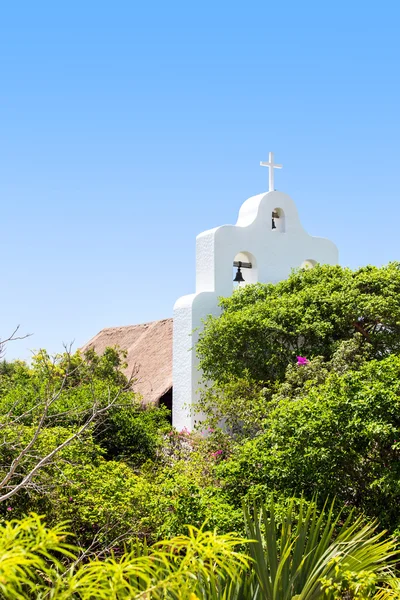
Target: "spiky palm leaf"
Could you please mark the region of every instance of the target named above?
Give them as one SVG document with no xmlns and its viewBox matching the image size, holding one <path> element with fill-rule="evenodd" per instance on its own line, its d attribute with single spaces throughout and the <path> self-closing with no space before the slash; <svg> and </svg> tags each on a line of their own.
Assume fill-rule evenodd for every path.
<svg viewBox="0 0 400 600">
<path fill-rule="evenodd" d="M 390 572 L 389 565 L 397 553 L 394 540 L 385 537 L 385 532 L 376 532 L 376 523 L 365 523 L 361 517 L 354 520 L 351 515 L 340 526 L 340 517 L 333 517 L 333 503 L 328 510 L 323 510 L 318 514 L 315 505 L 308 505 L 302 500 L 296 517 L 293 500 L 288 507 L 279 532 L 275 518 L 273 501 L 268 511 L 263 505 L 259 511 L 256 507 L 252 516 L 247 508 L 244 508 L 248 537 L 257 541 L 249 546 L 260 585 L 259 597 L 268 600 L 319 600 L 323 598 L 334 598 L 336 593 L 343 588 L 344 580 L 359 579 L 361 585 L 363 576 L 367 578 L 373 576 L 374 582 L 383 581 Z"/>
</svg>

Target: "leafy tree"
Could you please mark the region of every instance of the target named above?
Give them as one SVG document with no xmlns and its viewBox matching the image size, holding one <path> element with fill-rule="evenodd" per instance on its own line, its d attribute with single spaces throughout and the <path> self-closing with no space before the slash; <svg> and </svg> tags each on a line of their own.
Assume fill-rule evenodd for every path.
<svg viewBox="0 0 400 600">
<path fill-rule="evenodd" d="M 39 513 L 53 514 L 55 522 L 59 522 L 62 518 L 58 509 L 54 510 L 58 503 L 58 497 L 66 498 L 64 491 L 68 482 L 67 473 L 72 464 L 78 470 L 97 462 L 102 453 L 102 449 L 94 442 L 90 426 L 73 440 L 66 444 L 29 479 L 12 494 L 0 503 L 0 515 L 12 517 L 22 516 L 28 512 L 33 510 Z M 18 469 L 8 485 L 5 481 L 13 465 L 21 464 L 27 474 L 31 474 L 42 458 L 48 456 L 56 448 L 68 441 L 77 429 L 64 427 L 47 427 L 42 429 L 30 451 L 17 462 L 22 448 L 26 448 L 29 444 L 36 432 L 36 426 L 13 426 L 2 430 L 3 443 L 0 449 L 0 472 L 5 490 L 9 484 L 13 491 L 21 477 Z"/>
<path fill-rule="evenodd" d="M 382 359 L 390 353 L 400 351 L 400 263 L 391 263 L 383 268 L 368 266 L 355 271 L 337 266 L 317 266 L 312 269 L 295 271 L 288 279 L 277 284 L 259 284 L 238 289 L 231 297 L 221 299 L 222 313 L 220 317 L 208 317 L 198 343 L 197 350 L 206 380 L 225 383 L 232 377 L 238 378 L 247 373 L 252 381 L 267 382 L 284 380 L 287 366 L 295 361 L 296 354 L 311 358 L 322 355 L 327 360 L 331 359 L 341 341 L 350 340 L 359 333 L 364 343 L 370 348 L 371 358 Z"/>
<path fill-rule="evenodd" d="M 120 370 L 123 365 L 121 355 L 116 349 L 108 349 L 100 358 L 91 351 L 83 357 L 79 352 L 72 354 L 66 352 L 51 359 L 44 350 L 35 355 L 31 368 L 18 362 L 11 368 L 4 369 L 0 376 L 0 430 L 3 436 L 3 443 L 0 448 L 1 461 L 0 472 L 0 502 L 8 500 L 16 494 L 29 489 L 43 492 L 43 485 L 59 456 L 58 469 L 62 464 L 65 449 L 75 442 L 81 443 L 87 434 L 93 432 L 94 428 L 103 426 L 111 409 L 116 407 L 137 404 L 130 383 Z"/>
</svg>

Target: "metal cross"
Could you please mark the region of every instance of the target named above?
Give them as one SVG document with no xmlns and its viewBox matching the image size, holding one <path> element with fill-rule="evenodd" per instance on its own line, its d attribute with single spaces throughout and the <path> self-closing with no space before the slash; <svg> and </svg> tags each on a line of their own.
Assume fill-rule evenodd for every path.
<svg viewBox="0 0 400 600">
<path fill-rule="evenodd" d="M 268 167 L 269 169 L 269 192 L 274 191 L 274 169 L 277 168 L 281 169 L 283 165 L 275 164 L 274 163 L 274 157 L 273 152 L 269 152 L 269 161 L 267 162 L 260 162 L 260 166 Z"/>
</svg>

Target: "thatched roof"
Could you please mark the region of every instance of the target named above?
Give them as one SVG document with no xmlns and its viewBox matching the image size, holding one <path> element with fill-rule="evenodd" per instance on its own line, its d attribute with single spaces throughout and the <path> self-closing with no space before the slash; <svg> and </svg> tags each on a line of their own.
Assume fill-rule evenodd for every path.
<svg viewBox="0 0 400 600">
<path fill-rule="evenodd" d="M 127 351 L 127 364 L 126 374 L 129 378 L 134 370 L 136 382 L 133 388 L 141 394 L 145 403 L 158 403 L 161 397 L 172 388 L 172 318 L 143 324 L 103 329 L 80 349 L 84 351 L 89 348 L 94 348 L 98 354 L 102 354 L 106 347 L 112 347 L 117 346 Z"/>
</svg>

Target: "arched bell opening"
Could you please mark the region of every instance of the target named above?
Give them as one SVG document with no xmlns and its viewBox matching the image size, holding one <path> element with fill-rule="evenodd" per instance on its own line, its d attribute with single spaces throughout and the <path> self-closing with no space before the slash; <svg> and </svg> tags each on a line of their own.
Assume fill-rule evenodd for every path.
<svg viewBox="0 0 400 600">
<path fill-rule="evenodd" d="M 258 282 L 258 274 L 257 263 L 254 255 L 246 251 L 241 251 L 235 255 L 233 262 L 233 269 L 232 274 L 233 284 L 233 288 L 243 287 L 249 284 L 253 284 Z"/>
<path fill-rule="evenodd" d="M 310 259 L 305 259 L 300 266 L 301 269 L 310 269 L 316 266 L 317 262 L 316 260 Z"/>
<path fill-rule="evenodd" d="M 271 226 L 272 230 L 282 233 L 285 232 L 285 214 L 282 208 L 274 208 L 272 212 L 271 219 Z"/>
</svg>

